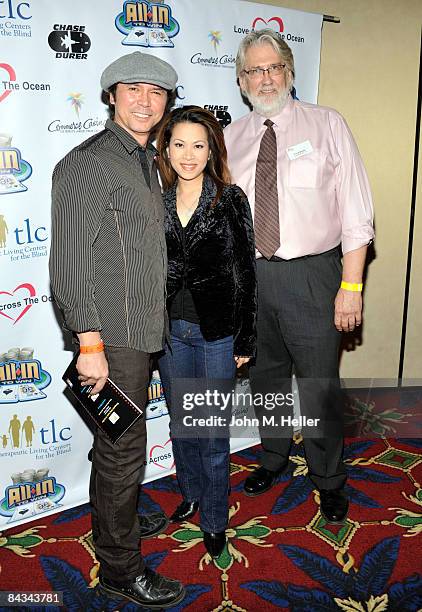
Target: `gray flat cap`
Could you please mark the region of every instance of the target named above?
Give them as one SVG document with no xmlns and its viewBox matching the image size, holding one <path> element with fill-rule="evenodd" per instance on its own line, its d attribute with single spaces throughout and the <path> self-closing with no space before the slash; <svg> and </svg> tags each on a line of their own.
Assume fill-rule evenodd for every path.
<svg viewBox="0 0 422 612">
<path fill-rule="evenodd" d="M 174 90 L 177 82 L 178 76 L 172 66 L 163 60 L 152 55 L 137 51 L 130 54 L 125 55 L 112 62 L 103 72 L 101 78 L 101 85 L 102 89 L 107 91 L 111 86 L 117 83 L 133 83 L 137 82 L 157 85 L 167 90 Z"/>
</svg>

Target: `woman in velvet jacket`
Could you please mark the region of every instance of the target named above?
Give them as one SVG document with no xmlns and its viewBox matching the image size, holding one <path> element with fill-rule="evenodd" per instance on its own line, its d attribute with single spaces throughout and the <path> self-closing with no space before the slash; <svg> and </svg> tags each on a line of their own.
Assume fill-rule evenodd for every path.
<svg viewBox="0 0 422 612">
<path fill-rule="evenodd" d="M 179 523 L 193 516 L 199 509 L 205 547 L 212 557 L 219 557 L 226 544 L 225 531 L 228 521 L 229 469 L 229 433 L 198 426 L 193 435 L 189 427 L 176 429 L 186 415 L 196 416 L 197 412 L 185 412 L 181 401 L 175 401 L 176 379 L 235 379 L 235 370 L 254 356 L 256 340 L 256 284 L 253 224 L 247 199 L 241 188 L 231 184 L 222 129 L 212 113 L 199 107 L 190 106 L 176 109 L 165 118 L 157 137 L 158 161 L 164 189 L 165 221 L 168 261 L 167 304 L 170 321 L 170 340 L 158 364 L 171 419 L 171 432 L 177 476 L 183 499 L 169 520 Z M 230 411 L 222 413 L 220 407 L 214 406 L 209 413 L 230 420 Z"/>
</svg>

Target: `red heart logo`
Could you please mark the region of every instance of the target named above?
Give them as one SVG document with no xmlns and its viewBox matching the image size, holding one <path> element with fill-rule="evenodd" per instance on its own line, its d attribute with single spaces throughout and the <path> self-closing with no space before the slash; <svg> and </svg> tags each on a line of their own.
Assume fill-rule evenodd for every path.
<svg viewBox="0 0 422 612">
<path fill-rule="evenodd" d="M 150 459 L 153 458 L 154 453 L 155 449 L 160 449 L 164 451 L 166 450 L 165 448 L 169 443 L 171 446 L 171 439 L 170 439 L 163 445 L 155 444 L 150 450 L 149 455 Z M 175 466 L 174 459 L 171 465 L 171 466 L 162 465 L 162 464 L 157 461 L 154 461 L 153 463 L 163 469 L 171 469 Z"/>
<path fill-rule="evenodd" d="M 279 17 L 273 17 L 267 20 L 260 17 L 254 19 L 252 25 L 252 29 L 260 29 L 265 27 L 269 27 L 274 30 L 280 32 L 284 32 L 284 27 L 283 20 Z M 264 25 L 260 25 L 256 28 L 256 26 L 260 21 Z M 274 22 L 275 26 L 271 23 Z"/>
<path fill-rule="evenodd" d="M 27 283 L 23 283 L 15 288 L 12 293 L 5 291 L 0 291 L 0 295 L 6 295 L 13 298 L 16 292 L 22 289 L 28 291 L 30 297 L 34 297 L 36 294 L 35 288 L 31 284 Z M 15 325 L 26 313 L 33 305 L 32 303 L 27 305 L 21 310 L 19 315 L 15 318 L 4 312 L 4 310 L 0 310 L 0 315 L 1 315 L 15 322 L 12 324 Z M 15 308 L 20 308 L 19 306 Z"/>
<path fill-rule="evenodd" d="M 9 82 L 16 81 L 16 74 L 13 68 L 8 64 L 4 63 L 0 63 L 0 68 L 4 69 L 8 74 L 9 79 L 8 77 L 7 81 Z M 5 90 L 0 96 L 0 102 L 2 102 L 8 95 L 12 93 L 12 90 Z M 6 79 L 1 79 L 2 81 Z"/>
</svg>

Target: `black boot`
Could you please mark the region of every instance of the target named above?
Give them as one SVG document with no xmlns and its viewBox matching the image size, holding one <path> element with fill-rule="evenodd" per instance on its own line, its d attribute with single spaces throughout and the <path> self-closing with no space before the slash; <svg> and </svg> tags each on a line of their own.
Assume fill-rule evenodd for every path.
<svg viewBox="0 0 422 612">
<path fill-rule="evenodd" d="M 174 522 L 176 523 L 181 522 L 190 518 L 194 516 L 198 510 L 199 506 L 199 502 L 197 501 L 192 502 L 182 501 L 181 503 L 170 517 L 170 522 Z"/>
<path fill-rule="evenodd" d="M 226 537 L 225 530 L 221 532 L 213 533 L 203 532 L 203 536 L 204 544 L 208 552 L 212 558 L 218 558 L 223 551 L 226 544 Z"/>
</svg>

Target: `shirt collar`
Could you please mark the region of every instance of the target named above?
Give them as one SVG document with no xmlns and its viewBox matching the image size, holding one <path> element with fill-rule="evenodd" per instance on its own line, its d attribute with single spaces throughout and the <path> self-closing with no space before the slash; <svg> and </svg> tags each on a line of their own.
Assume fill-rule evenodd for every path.
<svg viewBox="0 0 422 612">
<path fill-rule="evenodd" d="M 121 126 L 111 119 L 110 118 L 106 120 L 105 128 L 113 133 L 118 138 L 129 154 L 132 154 L 135 149 L 140 148 L 150 151 L 155 155 L 157 154 L 156 148 L 149 142 L 146 147 L 142 147 L 133 137 L 130 133 Z"/>
<path fill-rule="evenodd" d="M 287 99 L 286 103 L 280 112 L 274 116 L 270 117 L 271 121 L 274 123 L 275 127 L 282 131 L 286 131 L 287 128 L 293 117 L 294 105 L 294 100 L 290 94 Z M 268 118 L 259 114 L 253 110 L 252 113 L 252 118 L 256 133 L 261 132 L 265 129 L 264 123 Z"/>
</svg>

